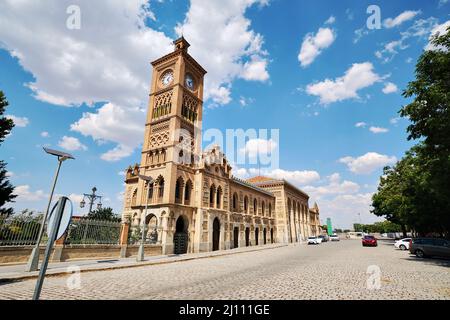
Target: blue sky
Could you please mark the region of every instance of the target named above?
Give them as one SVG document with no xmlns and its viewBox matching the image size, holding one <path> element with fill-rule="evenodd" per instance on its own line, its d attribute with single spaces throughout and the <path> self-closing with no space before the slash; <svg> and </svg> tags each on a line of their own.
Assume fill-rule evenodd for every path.
<svg viewBox="0 0 450 320">
<path fill-rule="evenodd" d="M 234 129 L 279 129 L 279 142 L 273 145 L 279 153 L 280 169 L 262 168 L 262 173 L 289 180 L 309 193 L 312 201 L 318 201 L 323 222 L 330 216 L 337 227 L 347 227 L 358 220 L 358 212 L 363 222 L 377 221 L 370 213 L 370 197 L 375 190 L 384 165 L 394 164 L 413 143 L 406 140 L 407 119 L 398 119 L 398 110 L 408 102 L 400 94 L 414 76 L 415 62 L 429 42 L 430 35 L 449 24 L 450 0 L 423 1 L 402 0 L 392 1 L 324 1 L 241 0 L 229 1 L 126 1 L 48 1 L 40 5 L 33 1 L 5 0 L 0 5 L 0 86 L 11 103 L 6 113 L 16 120 L 17 126 L 1 147 L 1 158 L 7 161 L 11 179 L 19 196 L 13 207 L 19 211 L 25 208 L 43 211 L 57 162 L 42 151 L 42 145 L 67 150 L 75 155 L 76 160 L 64 163 L 56 193 L 68 195 L 78 202 L 82 193 L 87 192 L 95 185 L 104 197 L 104 204 L 120 212 L 122 206 L 123 176 L 119 174 L 129 165 L 138 162 L 151 72 L 149 61 L 173 50 L 170 43 L 182 33 L 191 44 L 190 53 L 208 70 L 203 128 Z M 378 5 L 381 16 L 381 29 L 369 30 L 366 25 L 368 5 Z M 68 8 L 73 3 L 81 9 L 81 29 L 67 29 Z M 239 163 L 234 174 L 246 178 L 259 172 L 253 167 Z M 260 139 L 246 145 L 248 153 L 255 147 L 265 149 L 267 140 Z"/>
</svg>

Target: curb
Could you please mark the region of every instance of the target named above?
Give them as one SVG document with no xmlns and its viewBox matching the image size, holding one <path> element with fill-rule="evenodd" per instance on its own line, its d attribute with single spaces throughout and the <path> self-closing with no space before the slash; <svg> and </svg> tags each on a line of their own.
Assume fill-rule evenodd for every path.
<svg viewBox="0 0 450 320">
<path fill-rule="evenodd" d="M 224 250 L 219 253 L 215 253 L 203 256 L 196 257 L 188 256 L 175 259 L 167 261 L 160 261 L 134 262 L 127 265 L 111 266 L 107 267 L 80 269 L 80 273 L 94 272 L 99 271 L 117 270 L 121 269 L 141 267 L 145 266 L 158 265 L 175 263 L 209 258 L 219 257 L 246 253 L 280 248 L 289 246 L 289 244 L 274 245 L 276 246 L 266 247 L 256 248 L 256 249 L 234 252 L 230 249 L 228 250 Z M 34 279 L 38 278 L 38 274 L 32 274 L 28 275 L 22 275 L 7 277 L 3 278 L 0 274 L 0 284 L 4 284 L 8 283 L 17 282 Z M 73 274 L 73 272 L 60 270 L 62 271 L 56 271 L 52 273 L 47 273 L 44 277 L 58 277 Z"/>
</svg>

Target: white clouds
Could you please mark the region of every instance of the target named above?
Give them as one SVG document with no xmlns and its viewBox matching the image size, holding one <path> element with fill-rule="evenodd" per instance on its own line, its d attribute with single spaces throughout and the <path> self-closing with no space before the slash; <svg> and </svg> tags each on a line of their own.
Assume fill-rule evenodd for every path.
<svg viewBox="0 0 450 320">
<path fill-rule="evenodd" d="M 345 73 L 345 75 L 334 80 L 327 79 L 321 82 L 307 85 L 306 91 L 308 94 L 320 97 L 320 104 L 327 104 L 352 98 L 358 98 L 358 91 L 372 85 L 381 80 L 380 76 L 373 71 L 373 65 L 369 61 L 364 63 L 354 63 Z"/>
<path fill-rule="evenodd" d="M 77 206 L 82 201 L 84 196 L 80 194 L 75 194 L 73 193 L 68 196 L 68 197 L 73 203 L 76 208 Z"/>
<path fill-rule="evenodd" d="M 111 141 L 118 144 L 104 155 L 104 159 L 115 160 L 128 155 L 142 142 L 145 117 L 138 109 L 146 106 L 148 99 L 148 85 L 151 75 L 149 62 L 173 50 L 172 40 L 163 33 L 145 26 L 145 18 L 156 19 L 155 15 L 150 10 L 147 0 L 100 0 L 93 2 L 85 0 L 77 1 L 82 13 L 82 29 L 70 30 L 65 27 L 67 1 L 47 0 L 45 7 L 31 0 L 16 1 L 6 0 L 0 3 L 0 38 L 4 47 L 17 58 L 22 67 L 33 74 L 35 80 L 28 85 L 37 99 L 54 104 L 68 106 L 78 106 L 84 103 L 107 102 L 96 111 L 84 114 L 82 119 L 73 124 L 72 128 L 97 140 Z M 251 21 L 244 16 L 248 8 L 256 4 L 267 5 L 267 0 L 237 0 L 230 3 L 218 0 L 206 1 L 193 0 L 183 23 L 175 29 L 180 36 L 182 31 L 192 45 L 189 51 L 207 70 L 205 93 L 205 100 L 210 99 L 215 106 L 229 103 L 231 99 L 231 83 L 238 78 L 254 81 L 265 81 L 269 80 L 267 52 L 263 48 L 263 36 L 250 29 Z M 132 129 L 124 128 L 125 120 L 132 120 L 126 124 Z M 126 119 L 119 121 L 125 113 Z"/>
<path fill-rule="evenodd" d="M 389 129 L 375 126 L 370 126 L 368 130 L 375 134 L 385 133 L 389 132 Z M 366 128 L 368 124 L 364 122 L 359 122 L 355 124 L 356 129 L 357 128 Z"/>
<path fill-rule="evenodd" d="M 450 20 L 447 21 L 441 24 L 437 25 L 431 30 L 431 35 L 430 33 L 429 41 L 435 35 L 439 34 L 442 35 L 446 33 L 447 32 L 447 28 L 450 27 Z M 437 50 L 438 48 L 429 42 L 426 47 L 425 49 L 428 50 Z"/>
<path fill-rule="evenodd" d="M 239 100 L 240 105 L 244 107 L 248 105 L 253 103 L 254 101 L 254 99 L 252 98 L 248 98 L 241 96 Z"/>
<path fill-rule="evenodd" d="M 114 111 L 125 114 L 136 114 L 135 106 L 145 106 L 148 100 L 148 85 L 151 75 L 149 61 L 168 53 L 173 50 L 172 40 L 160 32 L 144 26 L 144 17 L 150 17 L 150 11 L 146 0 L 132 0 L 128 1 L 110 0 L 89 1 L 85 0 L 76 1 L 81 9 L 83 27 L 79 30 L 70 30 L 65 27 L 67 1 L 47 0 L 45 7 L 34 1 L 19 1 L 7 0 L 0 3 L 0 37 L 4 46 L 13 56 L 17 57 L 22 67 L 33 74 L 35 80 L 28 85 L 38 99 L 49 103 L 68 106 L 107 101 L 117 106 Z M 105 107 L 101 107 L 97 113 L 85 114 L 80 121 L 92 130 L 84 129 L 82 133 L 94 131 L 98 134 L 93 139 L 100 138 L 120 144 L 125 138 L 115 139 L 122 128 L 117 126 L 117 122 L 107 122 L 111 118 L 103 117 Z M 136 138 L 141 142 L 143 135 L 143 117 L 141 112 L 141 117 L 133 117 L 134 123 L 127 123 L 132 129 L 138 123 L 141 134 L 131 136 L 130 139 Z M 88 122 L 93 119 L 104 120 L 102 124 Z M 133 141 L 134 147 L 140 143 Z M 126 131 L 123 135 L 130 133 Z"/>
<path fill-rule="evenodd" d="M 86 151 L 87 149 L 87 147 L 81 143 L 78 139 L 73 137 L 63 136 L 61 140 L 58 142 L 58 146 L 68 151 L 76 151 L 81 150 Z"/>
<path fill-rule="evenodd" d="M 26 127 L 29 123 L 29 119 L 25 117 L 19 117 L 12 115 L 5 115 L 6 118 L 13 120 L 14 123 L 16 127 Z"/>
<path fill-rule="evenodd" d="M 302 189 L 307 192 L 312 196 L 319 200 L 323 195 L 339 194 L 350 194 L 359 192 L 360 186 L 356 183 L 351 181 L 345 180 L 341 182 L 341 178 L 339 173 L 335 173 L 328 177 L 328 185 L 315 187 L 313 186 L 307 186 Z"/>
<path fill-rule="evenodd" d="M 397 125 L 401 118 L 399 117 L 394 117 L 396 118 L 391 118 L 389 122 L 391 123 L 389 124 L 396 125 Z"/>
<path fill-rule="evenodd" d="M 128 146 L 122 145 L 121 145 L 116 146 L 116 147 L 101 155 L 101 159 L 102 159 L 106 161 L 112 162 L 121 160 L 123 158 L 127 157 L 132 154 L 132 153 L 134 149 Z"/>
<path fill-rule="evenodd" d="M 368 174 L 372 173 L 376 170 L 385 167 L 385 166 L 394 164 L 397 160 L 395 156 L 390 157 L 386 155 L 379 154 L 375 152 L 369 152 L 357 158 L 354 158 L 349 156 L 341 158 L 338 162 L 346 164 L 349 170 L 354 173 L 359 174 Z"/>
<path fill-rule="evenodd" d="M 101 101 L 111 101 L 124 105 L 137 105 L 145 102 L 150 75 L 148 61 L 171 51 L 171 39 L 160 32 L 144 27 L 143 19 L 150 11 L 145 0 L 122 1 L 118 0 L 89 1 L 85 0 L 77 1 L 81 9 L 83 27 L 79 30 L 70 30 L 65 27 L 67 1 L 49 0 L 44 7 L 35 1 L 20 1 L 6 0 L 0 6 L 0 37 L 8 50 L 17 57 L 24 69 L 31 72 L 36 80 L 29 84 L 37 99 L 54 104 L 70 106 Z"/>
<path fill-rule="evenodd" d="M 311 33 L 306 35 L 303 41 L 298 58 L 300 62 L 302 67 L 306 67 L 312 63 L 321 53 L 325 49 L 329 47 L 334 41 L 336 37 L 335 33 L 332 29 L 328 28 L 319 28 L 318 32 L 315 35 Z"/>
<path fill-rule="evenodd" d="M 398 15 L 397 17 L 393 18 L 389 18 L 385 20 L 384 20 L 383 24 L 385 28 L 392 28 L 398 26 L 407 21 L 412 19 L 416 16 L 422 12 L 420 11 L 415 11 L 407 10 Z"/>
<path fill-rule="evenodd" d="M 255 55 L 253 56 L 252 56 L 250 61 L 249 61 L 244 64 L 242 72 L 241 77 L 246 80 L 263 81 L 265 81 L 269 79 L 269 74 L 267 71 L 267 66 L 268 62 L 267 59 L 264 59 L 259 56 Z"/>
<path fill-rule="evenodd" d="M 240 149 L 240 152 L 244 153 L 250 157 L 251 158 L 255 158 L 260 155 L 267 155 L 272 153 L 272 151 L 276 149 L 277 145 L 277 143 L 271 139 L 267 140 L 263 139 L 251 139 L 246 142 L 245 148 Z"/>
<path fill-rule="evenodd" d="M 244 178 L 248 178 L 252 176 L 262 175 L 276 179 L 284 179 L 296 185 L 301 188 L 303 185 L 315 182 L 320 180 L 320 176 L 317 171 L 307 170 L 300 171 L 298 170 L 292 171 L 280 169 L 275 169 L 271 170 L 265 169 L 261 169 L 261 170 L 254 168 L 247 169 L 243 168 L 237 168 L 237 167 L 233 169 L 233 173 L 237 176 Z"/>
<path fill-rule="evenodd" d="M 353 40 L 353 44 L 354 42 L 355 44 L 365 36 L 368 35 L 370 30 L 365 26 L 362 26 L 364 27 L 358 29 L 354 31 L 355 36 Z"/>
<path fill-rule="evenodd" d="M 44 132 L 41 132 L 40 136 L 44 138 L 46 138 L 50 137 L 49 133 L 46 131 L 42 131 Z"/>
<path fill-rule="evenodd" d="M 307 170 L 299 171 L 300 170 L 291 171 L 280 169 L 276 169 L 268 172 L 268 176 L 272 177 L 276 179 L 284 179 L 299 186 L 310 183 L 316 181 L 320 180 L 320 174 L 316 171 Z"/>
<path fill-rule="evenodd" d="M 379 50 L 375 53 L 376 57 L 380 59 L 383 63 L 387 63 L 391 61 L 400 50 L 404 50 L 409 47 L 408 40 L 415 37 L 417 38 L 421 38 L 429 36 L 432 31 L 437 25 L 437 19 L 433 17 L 430 17 L 426 19 L 419 19 L 415 21 L 413 25 L 409 27 L 406 31 L 400 33 L 401 35 L 400 39 L 391 41 L 385 44 L 383 49 Z"/>
<path fill-rule="evenodd" d="M 205 83 L 205 99 L 211 98 L 215 105 L 228 104 L 231 100 L 231 82 L 237 78 L 256 81 L 265 81 L 269 79 L 268 68 L 267 52 L 263 48 L 263 36 L 250 29 L 251 21 L 244 16 L 247 9 L 256 4 L 263 6 L 269 2 L 265 0 L 238 0 L 230 2 L 219 0 L 202 1 L 198 0 L 192 0 L 184 22 L 175 28 L 179 36 L 182 32 L 191 44 L 190 53 L 208 72 Z"/>
<path fill-rule="evenodd" d="M 387 82 L 389 83 L 386 83 L 384 88 L 382 90 L 383 93 L 386 94 L 394 93 L 398 91 L 398 87 L 393 83 L 391 82 Z"/>
<path fill-rule="evenodd" d="M 325 22 L 325 24 L 334 24 L 336 20 L 337 19 L 333 16 L 330 16 Z"/>
<path fill-rule="evenodd" d="M 372 133 L 376 134 L 385 133 L 389 132 L 389 129 L 380 127 L 372 126 L 369 129 Z"/>
<path fill-rule="evenodd" d="M 143 134 L 142 129 L 144 125 L 145 118 L 145 114 L 142 110 L 135 108 L 125 108 L 109 103 L 99 109 L 97 113 L 84 113 L 82 118 L 71 126 L 71 130 L 78 132 L 86 136 L 90 136 L 95 140 L 99 142 L 106 141 L 115 141 L 119 145 L 106 153 L 101 158 L 108 161 L 115 161 L 130 155 L 135 147 L 139 146 L 143 138 Z"/>
<path fill-rule="evenodd" d="M 14 193 L 18 196 L 16 200 L 16 202 L 21 202 L 38 201 L 46 198 L 48 196 L 42 190 L 32 191 L 30 190 L 30 186 L 28 185 L 20 185 L 15 187 Z"/>
<path fill-rule="evenodd" d="M 357 194 L 344 194 L 333 197 L 320 200 L 319 204 L 321 212 L 327 212 L 327 217 L 330 217 L 333 222 L 333 225 L 342 228 L 352 228 L 354 223 L 359 223 L 359 217 L 361 218 L 361 222 L 369 224 L 378 221 L 384 220 L 370 213 L 373 193 L 359 193 Z"/>
</svg>

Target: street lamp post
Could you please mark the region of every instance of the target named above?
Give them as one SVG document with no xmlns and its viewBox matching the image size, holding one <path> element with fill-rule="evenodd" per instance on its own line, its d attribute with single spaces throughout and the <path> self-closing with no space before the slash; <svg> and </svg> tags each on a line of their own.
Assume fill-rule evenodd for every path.
<svg viewBox="0 0 450 320">
<path fill-rule="evenodd" d="M 150 177 L 139 174 L 139 178 L 147 182 L 147 192 L 145 210 L 144 219 L 142 219 L 142 237 L 141 242 L 136 260 L 139 262 L 144 261 L 145 254 L 144 250 L 145 236 L 145 231 L 146 221 L 148 206 L 149 197 L 150 185 L 153 181 L 154 180 Z"/>
<path fill-rule="evenodd" d="M 61 166 L 63 162 L 69 159 L 76 159 L 70 154 L 47 148 L 43 148 L 47 154 L 53 155 L 58 157 L 58 164 L 57 169 L 55 173 L 47 207 L 47 208 L 42 220 L 37 239 L 36 244 L 31 253 L 26 267 L 26 272 L 37 271 L 38 269 L 40 251 L 39 246 L 43 235 L 45 222 L 46 222 L 49 211 L 51 204 L 55 188 L 59 174 Z"/>
<path fill-rule="evenodd" d="M 101 202 L 102 196 L 96 195 L 97 188 L 93 186 L 92 190 L 92 194 L 83 194 L 83 198 L 81 202 L 80 203 L 80 207 L 83 209 L 86 203 L 85 200 L 86 197 L 89 202 L 89 215 L 92 211 L 92 208 L 94 204 L 94 202 L 98 199 L 100 200 L 98 204 L 97 205 L 97 209 L 101 209 L 102 208 L 102 204 Z"/>
</svg>

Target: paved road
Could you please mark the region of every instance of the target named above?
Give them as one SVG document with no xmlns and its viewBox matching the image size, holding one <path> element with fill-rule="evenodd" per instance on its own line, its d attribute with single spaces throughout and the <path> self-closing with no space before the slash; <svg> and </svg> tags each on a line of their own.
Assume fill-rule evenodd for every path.
<svg viewBox="0 0 450 320">
<path fill-rule="evenodd" d="M 377 248 L 363 248 L 358 241 L 349 240 L 312 246 L 300 245 L 246 253 L 160 265 L 114 270 L 81 273 L 81 288 L 70 289 L 66 284 L 74 279 L 66 276 L 48 278 L 44 284 L 42 295 L 42 299 L 450 299 L 450 261 L 437 259 L 429 260 L 419 260 L 405 252 L 394 249 L 392 245 L 381 243 Z M 21 281 L 0 285 L 0 299 L 30 299 L 36 280 Z M 367 289 L 367 268 L 374 265 L 381 269 L 380 289 Z"/>
</svg>

